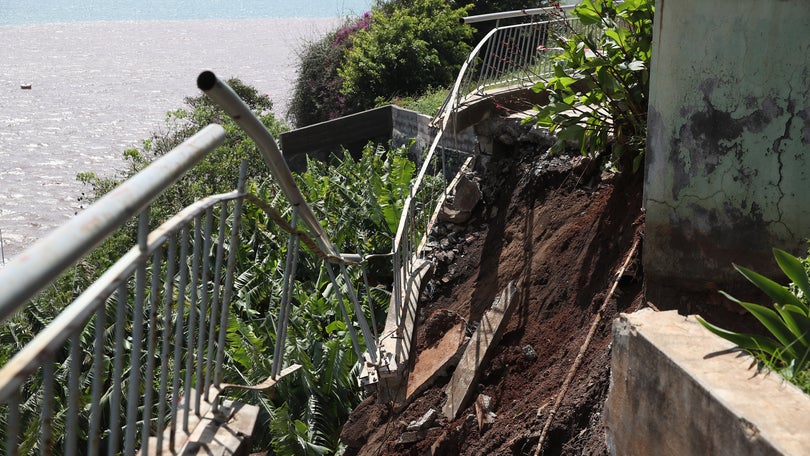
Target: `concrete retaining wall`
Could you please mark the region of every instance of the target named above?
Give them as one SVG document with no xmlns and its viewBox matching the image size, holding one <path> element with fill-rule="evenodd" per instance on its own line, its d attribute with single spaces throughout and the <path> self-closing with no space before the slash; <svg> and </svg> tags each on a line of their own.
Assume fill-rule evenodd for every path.
<svg viewBox="0 0 810 456">
<path fill-rule="evenodd" d="M 386 145 L 390 142 L 395 147 L 407 145 L 413 140 L 410 151 L 419 166 L 422 155 L 432 143 L 438 130 L 429 126 L 432 117 L 392 105 L 389 105 L 298 129 L 280 135 L 281 148 L 291 170 L 299 172 L 305 170 L 307 157 L 325 161 L 333 154 L 339 152 L 345 147 L 356 159 L 369 142 Z M 439 146 L 451 151 L 450 155 L 457 168 L 463 161 L 456 153 L 471 154 L 476 151 L 476 138 L 471 127 L 457 134 L 445 133 Z M 453 170 L 447 170 L 451 176 Z"/>
<path fill-rule="evenodd" d="M 605 421 L 608 447 L 612 455 L 679 455 L 810 455 L 810 434 L 806 430 L 810 419 L 810 397 L 772 373 L 762 373 L 751 367 L 752 359 L 734 350 L 732 344 L 709 333 L 692 318 L 679 315 L 674 311 L 660 312 L 646 310 L 630 314 L 623 314 L 614 321 L 610 389 L 605 408 Z"/>
</svg>

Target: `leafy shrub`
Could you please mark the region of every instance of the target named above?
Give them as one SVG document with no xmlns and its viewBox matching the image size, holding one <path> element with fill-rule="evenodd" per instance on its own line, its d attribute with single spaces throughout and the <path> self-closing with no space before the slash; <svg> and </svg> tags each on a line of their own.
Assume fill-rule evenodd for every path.
<svg viewBox="0 0 810 456">
<path fill-rule="evenodd" d="M 389 100 L 381 101 L 376 104 L 380 106 L 392 104 L 403 108 L 412 110 L 430 116 L 434 116 L 445 101 L 449 93 L 449 88 L 441 88 L 437 89 L 429 88 L 419 96 L 409 97 L 395 97 Z"/>
<path fill-rule="evenodd" d="M 454 79 L 458 70 L 471 49 L 469 42 L 472 36 L 472 29 L 459 21 L 468 13 L 469 7 L 453 9 L 448 3 L 429 0 L 414 0 L 410 2 L 401 2 L 401 7 L 375 10 L 374 21 L 368 29 L 358 31 L 351 40 L 352 45 L 338 71 L 343 80 L 342 93 L 350 110 L 361 110 L 373 107 L 378 98 L 389 99 L 395 96 L 408 96 L 417 95 L 429 87 L 440 87 L 449 85 Z"/>
<path fill-rule="evenodd" d="M 637 170 L 642 161 L 646 135 L 649 76 L 654 5 L 652 0 L 627 0 L 621 3 L 610 0 L 584 0 L 572 11 L 585 27 L 585 31 L 579 32 L 569 25 L 553 37 L 563 52 L 557 56 L 554 74 L 546 83 L 539 83 L 533 88 L 537 92 L 546 91 L 551 99 L 546 106 L 537 107 L 539 113 L 528 120 L 548 128 L 557 136 L 556 149 L 564 147 L 568 141 L 578 142 L 583 155 L 594 156 L 611 147 L 613 160 L 621 170 Z"/>
<path fill-rule="evenodd" d="M 724 292 L 720 292 L 729 299 L 738 304 L 757 319 L 772 337 L 728 331 L 697 317 L 698 321 L 711 332 L 736 344 L 741 348 L 749 352 L 789 380 L 797 382 L 806 392 L 810 393 L 810 300 L 810 280 L 807 269 L 808 259 L 803 261 L 782 250 L 774 249 L 774 256 L 780 268 L 792 282 L 789 286 L 783 286 L 774 281 L 751 270 L 735 264 L 734 268 L 773 300 L 773 308 L 739 300 Z"/>
<path fill-rule="evenodd" d="M 351 38 L 357 31 L 366 29 L 372 22 L 371 13 L 365 13 L 362 17 L 346 23 L 343 27 L 319 40 L 305 46 L 299 57 L 298 74 L 287 115 L 298 128 L 333 119 L 348 114 L 345 95 L 341 94 L 342 80 L 338 73 L 338 69 L 344 59 L 346 51 L 351 44 Z"/>
</svg>

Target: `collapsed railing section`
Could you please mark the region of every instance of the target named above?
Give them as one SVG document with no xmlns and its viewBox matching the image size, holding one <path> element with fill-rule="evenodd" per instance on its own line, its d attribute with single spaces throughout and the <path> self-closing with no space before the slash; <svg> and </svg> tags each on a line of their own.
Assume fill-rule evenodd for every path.
<svg viewBox="0 0 810 456">
<path fill-rule="evenodd" d="M 339 290 L 345 290 L 370 353 L 369 362 L 376 362 L 376 343 L 351 284 L 346 265 L 360 261 L 360 255 L 341 255 L 328 238 L 294 182 L 272 136 L 238 96 L 209 72 L 201 74 L 197 84 L 227 111 L 258 145 L 269 169 L 291 206 L 291 224 L 273 206 L 246 191 L 246 167 L 243 163 L 236 191 L 209 196 L 187 207 L 150 233 L 149 204 L 225 139 L 223 127 L 210 125 L 144 169 L 48 236 L 26 250 L 0 272 L 0 317 L 6 325 L 16 325 L 15 318 L 40 318 L 37 308 L 25 307 L 47 285 L 129 221 L 137 217 L 137 243 L 51 321 L 38 322 L 41 328 L 0 370 L 0 435 L 3 454 L 136 454 L 173 454 L 180 452 L 194 428 L 209 412 L 216 416 L 223 389 L 242 387 L 224 383 L 227 335 L 232 302 L 236 292 L 235 262 L 240 245 L 241 215 L 245 201 L 261 209 L 290 236 L 271 377 L 264 382 L 244 389 L 265 389 L 296 366 L 283 367 L 284 342 L 299 242 L 307 245 L 312 253 L 324 260 L 358 357 L 362 349 Z M 24 307 L 27 313 L 10 318 Z"/>
<path fill-rule="evenodd" d="M 513 89 L 517 86 L 527 87 L 554 73 L 552 57 L 557 51 L 555 37 L 581 30 L 580 22 L 566 13 L 574 8 L 567 6 L 505 12 L 465 18 L 466 23 L 527 17 L 530 21 L 522 24 L 501 26 L 497 24 L 476 46 L 463 64 L 452 89 L 433 124 L 439 129 L 425 156 L 422 166 L 406 200 L 393 244 L 393 288 L 386 326 L 379 343 L 379 364 L 364 374 L 367 384 L 380 382 L 378 399 L 384 402 L 402 400 L 402 380 L 408 365 L 420 285 L 428 265 L 421 250 L 430 226 L 447 194 L 437 199 L 431 180 L 436 173 L 446 178 L 440 184 L 447 186 L 445 156 L 440 145 L 448 128 L 455 133 L 455 114 L 467 99 L 473 96 L 484 96 L 498 88 Z M 445 172 L 437 173 L 437 151 L 441 156 L 442 168 Z"/>
</svg>

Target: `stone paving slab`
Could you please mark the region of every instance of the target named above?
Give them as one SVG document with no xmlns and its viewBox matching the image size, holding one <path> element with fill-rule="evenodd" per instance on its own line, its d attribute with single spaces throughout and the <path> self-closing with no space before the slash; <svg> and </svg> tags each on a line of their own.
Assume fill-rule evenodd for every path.
<svg viewBox="0 0 810 456">
<path fill-rule="evenodd" d="M 442 410 L 445 416 L 452 420 L 456 419 L 459 413 L 469 401 L 476 386 L 481 368 L 499 341 L 512 313 L 513 307 L 513 299 L 517 292 L 517 287 L 511 281 L 495 300 L 492 306 L 483 316 L 477 329 L 471 338 L 451 379 L 445 390 L 447 401 Z"/>
</svg>

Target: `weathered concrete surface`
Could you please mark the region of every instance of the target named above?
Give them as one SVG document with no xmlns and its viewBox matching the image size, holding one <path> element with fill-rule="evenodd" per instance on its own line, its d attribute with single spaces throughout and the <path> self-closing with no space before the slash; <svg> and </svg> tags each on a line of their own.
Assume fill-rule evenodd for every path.
<svg viewBox="0 0 810 456">
<path fill-rule="evenodd" d="M 810 420 L 810 398 L 775 374 L 758 372 L 750 368 L 751 358 L 733 350 L 733 344 L 709 333 L 692 317 L 679 316 L 675 311 L 655 312 L 648 309 L 631 314 L 623 314 L 614 321 L 610 389 L 605 408 L 605 422 L 608 446 L 611 454 L 640 456 L 649 455 L 807 455 L 810 451 L 810 434 L 806 431 Z"/>
<path fill-rule="evenodd" d="M 485 313 L 467 346 L 451 379 L 445 389 L 447 400 L 442 410 L 444 415 L 453 421 L 467 403 L 476 387 L 480 368 L 500 339 L 514 307 L 512 302 L 517 292 L 516 286 L 511 281 L 497 298 L 490 309 Z"/>
<path fill-rule="evenodd" d="M 419 354 L 412 371 L 408 378 L 406 397 L 409 401 L 429 387 L 438 377 L 445 374 L 450 367 L 458 362 L 466 337 L 466 323 L 460 322 L 445 333 L 436 345 L 423 351 Z"/>
<path fill-rule="evenodd" d="M 229 400 L 224 400 L 218 412 L 213 412 L 212 403 L 204 400 L 200 403 L 200 417 L 192 412 L 188 420 L 188 432 L 183 429 L 185 401 L 190 401 L 189 408 L 193 411 L 196 407 L 196 392 L 192 388 L 188 395 L 184 396 L 178 406 L 177 415 L 174 419 L 177 424 L 173 445 L 170 440 L 171 426 L 167 426 L 162 433 L 160 448 L 158 445 L 158 436 L 149 437 L 146 449 L 138 450 L 138 455 L 168 454 L 224 456 L 228 455 L 239 456 L 248 454 L 251 448 L 251 441 L 258 419 L 258 407 Z M 210 397 L 217 398 L 221 392 L 213 385 L 209 390 Z"/>
<path fill-rule="evenodd" d="M 777 270 L 769 251 L 774 246 L 799 254 L 806 250 L 805 239 L 810 233 L 810 205 L 806 205 L 806 189 L 810 187 L 808 153 L 810 146 L 810 33 L 810 8 L 805 0 L 762 1 L 758 0 L 691 0 L 671 1 L 657 0 L 651 71 L 645 182 L 646 229 L 644 264 L 648 299 L 660 307 L 686 309 L 687 294 L 676 290 L 734 289 L 743 280 L 731 267 L 732 260 L 765 273 Z"/>
</svg>

